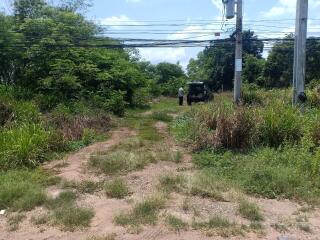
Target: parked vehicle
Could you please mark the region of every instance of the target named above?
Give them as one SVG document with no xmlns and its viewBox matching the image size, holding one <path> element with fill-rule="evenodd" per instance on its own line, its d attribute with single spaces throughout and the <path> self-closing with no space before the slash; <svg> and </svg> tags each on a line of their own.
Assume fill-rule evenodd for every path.
<svg viewBox="0 0 320 240">
<path fill-rule="evenodd" d="M 214 99 L 214 95 L 204 83 L 205 82 L 191 82 L 189 83 L 188 84 L 188 90 L 187 101 L 188 105 L 192 105 L 193 102 L 206 102 L 210 101 Z"/>
</svg>

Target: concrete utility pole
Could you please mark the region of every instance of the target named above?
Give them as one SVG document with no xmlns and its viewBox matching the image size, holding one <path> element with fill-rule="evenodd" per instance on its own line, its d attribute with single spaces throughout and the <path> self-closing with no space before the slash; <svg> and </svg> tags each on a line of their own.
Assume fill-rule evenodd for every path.
<svg viewBox="0 0 320 240">
<path fill-rule="evenodd" d="M 305 87 L 306 61 L 306 48 L 307 34 L 308 12 L 308 0 L 297 0 L 296 24 L 295 42 L 294 51 L 294 55 L 293 90 L 293 104 L 296 105 L 299 103 L 304 103 L 305 100 L 306 102 Z"/>
<path fill-rule="evenodd" d="M 235 69 L 234 90 L 234 103 L 239 104 L 241 100 L 241 95 L 242 75 L 242 54 L 243 46 L 242 37 L 243 21 L 243 17 L 242 0 L 237 0 L 237 8 L 236 35 L 236 40 L 235 61 Z"/>
</svg>

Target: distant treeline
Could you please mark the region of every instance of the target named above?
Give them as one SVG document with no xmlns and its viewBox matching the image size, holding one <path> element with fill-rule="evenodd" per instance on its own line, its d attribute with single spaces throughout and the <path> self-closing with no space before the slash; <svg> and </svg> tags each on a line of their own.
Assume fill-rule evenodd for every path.
<svg viewBox="0 0 320 240">
<path fill-rule="evenodd" d="M 284 39 L 276 41 L 271 48 L 265 49 L 263 41 L 256 36 L 253 31 L 243 31 L 243 38 L 244 62 L 243 75 L 244 81 L 248 83 L 253 83 L 265 88 L 285 88 L 291 86 L 293 75 L 293 66 L 294 46 L 293 35 L 289 35 Z M 191 59 L 188 68 L 188 74 L 191 79 L 202 79 L 207 82 L 210 87 L 215 90 L 229 90 L 233 88 L 234 68 L 234 55 L 235 51 L 232 35 L 229 42 L 218 43 L 208 47 L 203 51 L 199 53 L 197 59 Z M 306 83 L 317 82 L 320 78 L 320 40 L 313 38 L 309 38 L 307 45 L 307 64 Z M 263 58 L 263 54 L 265 50 L 270 50 L 267 58 Z"/>
</svg>

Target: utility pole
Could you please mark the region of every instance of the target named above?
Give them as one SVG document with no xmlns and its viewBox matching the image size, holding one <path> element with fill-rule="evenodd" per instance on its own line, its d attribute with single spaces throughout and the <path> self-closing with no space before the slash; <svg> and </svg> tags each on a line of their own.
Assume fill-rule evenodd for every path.
<svg viewBox="0 0 320 240">
<path fill-rule="evenodd" d="M 242 75 L 242 56 L 243 44 L 242 39 L 243 19 L 243 15 L 242 0 L 237 0 L 237 10 L 236 15 L 237 13 L 236 22 L 236 44 L 235 49 L 235 67 L 234 88 L 234 103 L 239 104 L 241 100 L 241 95 Z"/>
<path fill-rule="evenodd" d="M 293 90 L 293 105 L 302 104 L 306 101 L 305 88 L 306 63 L 306 48 L 307 34 L 308 12 L 308 0 L 297 0 L 296 23 L 295 43 L 294 48 L 294 55 Z"/>
</svg>

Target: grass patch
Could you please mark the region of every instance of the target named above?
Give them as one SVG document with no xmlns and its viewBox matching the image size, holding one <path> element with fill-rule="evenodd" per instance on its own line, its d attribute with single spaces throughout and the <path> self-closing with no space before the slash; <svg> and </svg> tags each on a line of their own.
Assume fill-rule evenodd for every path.
<svg viewBox="0 0 320 240">
<path fill-rule="evenodd" d="M 215 174 L 211 174 L 211 173 L 207 171 L 203 171 L 194 176 L 191 183 L 190 193 L 195 196 L 199 196 L 205 198 L 211 198 L 218 201 L 225 201 L 223 194 L 224 191 L 228 190 L 228 185 L 227 183 L 220 180 Z"/>
<path fill-rule="evenodd" d="M 129 189 L 126 182 L 122 179 L 115 179 L 105 184 L 105 187 L 104 187 L 106 195 L 109 197 L 113 198 L 122 199 L 129 195 Z"/>
<path fill-rule="evenodd" d="M 72 206 L 74 203 L 77 197 L 75 193 L 71 191 L 67 191 L 60 193 L 60 194 L 57 198 L 53 199 L 48 199 L 46 203 L 46 207 L 50 209 L 53 209 L 62 208 L 66 206 Z"/>
<path fill-rule="evenodd" d="M 238 208 L 238 210 L 241 216 L 253 222 L 258 222 L 263 220 L 264 218 L 262 214 L 258 205 L 254 203 L 250 202 L 246 200 L 240 200 Z"/>
<path fill-rule="evenodd" d="M 178 192 L 184 189 L 187 181 L 185 177 L 181 175 L 174 176 L 170 175 L 164 175 L 159 178 L 160 183 L 160 186 L 162 190 L 168 193 L 174 191 Z"/>
<path fill-rule="evenodd" d="M 137 149 L 136 151 L 132 152 L 120 149 L 105 155 L 100 155 L 92 156 L 89 163 L 91 167 L 101 170 L 104 173 L 108 175 L 114 175 L 127 173 L 131 171 L 139 169 L 143 169 L 146 165 L 152 162 L 155 162 L 155 158 L 150 152 L 146 152 L 141 149 Z"/>
<path fill-rule="evenodd" d="M 33 209 L 34 207 L 42 205 L 46 200 L 47 198 L 45 190 L 45 187 L 56 184 L 59 180 L 58 178 L 50 176 L 51 175 L 40 170 L 16 170 L 12 171 L 4 172 L 0 173 L 0 209 L 7 209 L 11 211 L 28 211 Z"/>
<path fill-rule="evenodd" d="M 41 214 L 43 215 L 36 216 L 32 216 L 30 222 L 31 220 L 31 223 L 37 226 L 42 225 L 43 225 L 47 224 L 50 220 L 50 218 L 48 214 Z"/>
<path fill-rule="evenodd" d="M 172 230 L 178 232 L 183 230 L 187 230 L 188 226 L 188 223 L 185 222 L 179 218 L 175 216 L 171 215 L 169 215 L 168 217 L 167 215 L 166 222 L 167 226 Z"/>
<path fill-rule="evenodd" d="M 152 149 L 152 145 L 144 140 L 138 137 L 134 137 L 128 139 L 119 145 L 107 152 L 101 152 L 96 154 L 91 157 L 89 164 L 92 167 L 98 169 L 104 173 L 110 175 L 114 175 L 127 173 L 138 169 L 142 169 L 148 164 L 156 161 L 155 155 Z"/>
<path fill-rule="evenodd" d="M 26 218 L 26 215 L 24 214 L 18 213 L 16 214 L 10 215 L 7 220 L 8 226 L 9 231 L 17 231 L 19 228 L 20 223 Z"/>
<path fill-rule="evenodd" d="M 93 236 L 86 239 L 88 240 L 116 240 L 117 235 L 115 234 L 109 234 L 111 235 L 101 236 Z"/>
<path fill-rule="evenodd" d="M 160 210 L 164 207 L 165 203 L 165 201 L 164 196 L 160 195 L 158 195 L 144 201 L 144 202 L 139 203 L 134 207 L 130 213 L 124 213 L 117 215 L 114 219 L 114 221 L 117 225 L 135 227 L 135 226 L 146 225 L 155 225 L 158 219 L 158 214 Z"/>
<path fill-rule="evenodd" d="M 61 207 L 55 210 L 53 214 L 54 220 L 54 224 L 61 226 L 63 230 L 73 231 L 79 228 L 84 228 L 89 226 L 92 218 L 94 217 L 94 212 L 92 209 L 73 206 L 68 206 L 66 207 Z"/>
<path fill-rule="evenodd" d="M 271 227 L 275 229 L 277 231 L 281 233 L 285 233 L 289 231 L 288 226 L 286 224 L 280 223 L 274 223 L 276 224 L 272 224 Z"/>
<path fill-rule="evenodd" d="M 100 182 L 90 181 L 85 180 L 85 181 L 80 182 L 80 183 L 72 181 L 63 181 L 62 184 L 62 188 L 65 189 L 74 189 L 81 194 L 93 194 L 103 189 L 103 183 Z"/>
<path fill-rule="evenodd" d="M 179 151 L 168 151 L 168 148 L 165 148 L 165 145 L 157 150 L 157 160 L 161 161 L 165 161 L 177 163 L 181 163 L 182 162 L 183 154 Z"/>
<path fill-rule="evenodd" d="M 238 226 L 234 223 L 231 222 L 227 219 L 223 217 L 217 215 L 213 215 L 215 216 L 210 217 L 208 221 L 204 222 L 193 222 L 192 227 L 197 230 L 202 230 L 206 231 L 209 235 L 217 235 L 225 237 L 229 237 L 239 235 L 243 235 L 243 230 Z"/>
<path fill-rule="evenodd" d="M 248 153 L 220 152 L 203 152 L 194 155 L 193 161 L 198 167 L 207 169 L 210 175 L 215 176 L 218 181 L 222 182 L 231 183 L 232 186 L 237 187 L 249 194 L 253 194 L 273 199 L 278 198 L 284 198 L 304 200 L 311 203 L 315 203 L 319 202 L 320 194 L 320 180 L 319 175 L 313 175 L 310 171 L 311 165 L 318 166 L 317 160 L 315 161 L 313 156 L 310 156 L 307 149 L 298 147 L 284 147 L 278 150 L 270 148 L 263 148 L 257 149 Z"/>
<path fill-rule="evenodd" d="M 70 191 L 66 191 L 61 193 L 57 198 L 47 200 L 46 205 L 49 210 L 51 210 L 50 217 L 50 221 L 55 225 L 60 226 L 62 230 L 73 231 L 77 229 L 81 229 L 89 226 L 90 222 L 94 215 L 94 211 L 90 208 L 77 207 L 76 202 L 76 194 Z"/>
<path fill-rule="evenodd" d="M 159 111 L 155 111 L 157 112 L 153 112 L 151 116 L 152 119 L 158 121 L 160 121 L 168 123 L 172 121 L 173 119 L 173 117 L 169 115 L 165 112 Z"/>
</svg>

